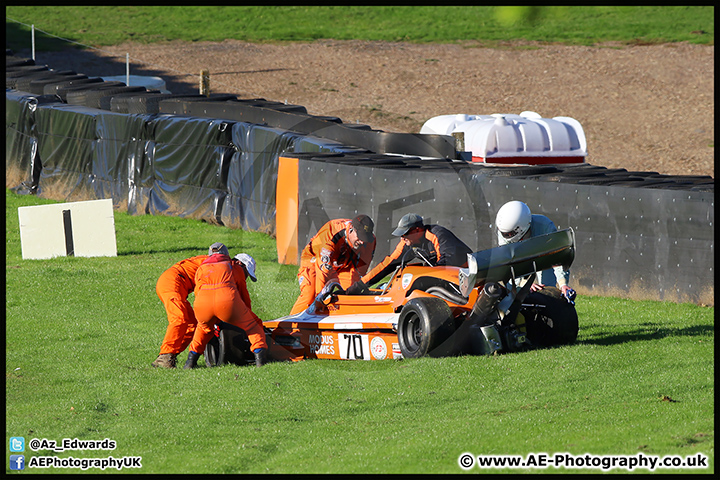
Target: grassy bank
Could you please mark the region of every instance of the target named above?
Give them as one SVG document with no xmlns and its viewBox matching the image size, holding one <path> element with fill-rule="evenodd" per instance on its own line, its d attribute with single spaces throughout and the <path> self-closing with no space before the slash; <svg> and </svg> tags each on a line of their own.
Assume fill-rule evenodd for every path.
<svg viewBox="0 0 720 480">
<path fill-rule="evenodd" d="M 709 469 L 660 469 L 655 472 L 709 473 L 714 471 L 714 308 L 664 302 L 636 302 L 613 298 L 583 297 L 576 302 L 581 326 L 576 345 L 493 357 L 465 357 L 395 361 L 307 361 L 294 364 L 276 363 L 260 368 L 231 366 L 168 371 L 151 368 L 168 322 L 154 289 L 158 276 L 175 261 L 204 252 L 213 241 L 226 242 L 232 254 L 245 250 L 258 261 L 258 282 L 249 284 L 255 310 L 265 320 L 286 314 L 297 295 L 294 267 L 278 265 L 273 238 L 263 234 L 239 231 L 174 217 L 114 215 L 118 257 L 22 260 L 17 207 L 54 202 L 6 193 L 6 435 L 42 439 L 115 440 L 117 448 L 111 451 L 25 451 L 26 461 L 38 456 L 86 458 L 140 456 L 142 468 L 124 473 L 463 473 L 457 461 L 464 452 L 480 455 L 526 455 L 533 452 L 605 455 L 690 456 L 700 452 L 710 457 Z M 470 472 L 570 472 L 601 473 L 602 469 L 474 469 Z M 48 468 L 33 473 L 63 473 L 73 471 Z"/>
<path fill-rule="evenodd" d="M 366 6 L 254 6 L 172 7 L 150 6 L 96 6 L 91 9 L 83 6 L 6 6 L 6 46 L 13 49 L 30 48 L 30 27 L 35 24 L 37 50 L 67 48 L 68 44 L 57 37 L 96 47 L 131 41 L 147 43 L 177 40 L 218 42 L 228 38 L 252 42 L 311 41 L 320 39 L 398 41 L 441 43 L 470 41 L 490 46 L 507 41 L 519 40 L 584 45 L 605 42 L 644 44 L 685 41 L 702 44 L 714 44 L 714 6 L 628 6 L 574 7 L 415 6 L 370 7 Z"/>
</svg>

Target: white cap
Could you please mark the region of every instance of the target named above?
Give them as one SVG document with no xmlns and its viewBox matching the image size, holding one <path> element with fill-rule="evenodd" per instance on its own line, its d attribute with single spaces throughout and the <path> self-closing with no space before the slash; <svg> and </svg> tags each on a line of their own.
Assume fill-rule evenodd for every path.
<svg viewBox="0 0 720 480">
<path fill-rule="evenodd" d="M 256 282 L 257 280 L 255 273 L 256 267 L 256 263 L 254 259 L 249 255 L 245 253 L 239 253 L 234 258 L 244 265 L 246 270 L 252 281 Z"/>
</svg>

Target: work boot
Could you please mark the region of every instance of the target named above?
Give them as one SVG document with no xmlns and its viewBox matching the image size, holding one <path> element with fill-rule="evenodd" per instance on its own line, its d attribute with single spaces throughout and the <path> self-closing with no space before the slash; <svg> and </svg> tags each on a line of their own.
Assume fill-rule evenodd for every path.
<svg viewBox="0 0 720 480">
<path fill-rule="evenodd" d="M 267 349 L 265 348 L 261 348 L 254 350 L 255 362 L 257 367 L 261 367 L 267 363 Z"/>
<path fill-rule="evenodd" d="M 197 367 L 197 362 L 200 355 L 196 352 L 190 351 L 188 355 L 187 360 L 183 368 L 186 369 L 192 369 Z"/>
<path fill-rule="evenodd" d="M 152 367 L 167 368 L 169 369 L 176 368 L 176 354 L 167 353 L 165 354 L 160 354 L 157 358 L 151 365 Z"/>
</svg>

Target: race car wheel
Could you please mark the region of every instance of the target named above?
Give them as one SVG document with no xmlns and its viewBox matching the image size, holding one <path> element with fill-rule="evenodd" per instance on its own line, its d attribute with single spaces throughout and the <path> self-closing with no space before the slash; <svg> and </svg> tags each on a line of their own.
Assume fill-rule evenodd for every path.
<svg viewBox="0 0 720 480">
<path fill-rule="evenodd" d="M 525 318 L 527 335 L 532 344 L 539 346 L 551 346 L 571 344 L 576 341 L 579 328 L 577 313 L 574 306 L 563 297 L 560 290 L 554 287 L 546 287 L 541 290 L 529 293 L 522 304 L 531 306 L 522 308 L 521 312 Z"/>
<path fill-rule="evenodd" d="M 205 350 L 205 358 L 207 366 L 222 366 L 228 364 L 240 365 L 240 366 L 254 363 L 254 356 L 250 349 L 250 343 L 245 331 L 234 325 L 223 322 L 220 322 L 219 337 L 212 337 L 208 343 Z"/>
<path fill-rule="evenodd" d="M 417 358 L 425 356 L 438 357 L 455 355 L 455 350 L 453 334 L 455 330 L 452 314 L 447 304 L 439 298 L 416 298 L 411 300 L 402 308 L 398 322 L 397 330 L 400 349 L 404 358 Z"/>
<path fill-rule="evenodd" d="M 219 341 L 217 337 L 213 336 L 206 346 L 204 354 L 205 358 L 206 365 L 209 367 L 213 367 L 218 366 L 219 346 Z"/>
</svg>

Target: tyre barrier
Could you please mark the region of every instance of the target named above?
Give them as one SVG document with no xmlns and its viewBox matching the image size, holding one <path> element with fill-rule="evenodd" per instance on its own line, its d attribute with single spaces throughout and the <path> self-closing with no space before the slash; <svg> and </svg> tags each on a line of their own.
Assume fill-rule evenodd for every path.
<svg viewBox="0 0 720 480">
<path fill-rule="evenodd" d="M 54 71 L 31 63 L 6 59 L 12 65 L 6 72 L 6 84 L 25 85 L 43 95 L 12 88 L 6 92 L 6 187 L 64 201 L 112 197 L 116 208 L 127 208 L 128 212 L 187 216 L 239 228 L 276 233 L 278 165 L 289 155 L 297 171 L 295 226 L 296 250 L 329 218 L 338 218 L 362 212 L 376 220 L 377 257 L 389 253 L 392 229 L 402 215 L 416 210 L 427 220 L 446 225 L 475 250 L 493 246 L 493 213 L 507 200 L 522 198 L 535 211 L 545 213 L 561 228 L 575 228 L 579 254 L 572 269 L 577 292 L 620 296 L 641 290 L 643 298 L 713 304 L 714 179 L 706 175 L 675 176 L 586 164 L 496 166 L 459 160 L 447 137 L 384 133 L 366 125 L 344 124 L 338 117 L 309 115 L 304 107 L 256 98 L 242 100 L 231 94 L 199 95 L 162 94 L 116 82 L 99 81 L 71 71 Z M 345 188 L 327 189 L 327 182 Z"/>
<path fill-rule="evenodd" d="M 109 99 L 116 95 L 128 93 L 141 93 L 146 91 L 145 87 L 139 86 L 119 86 L 115 87 L 91 89 L 83 92 L 85 97 L 83 105 L 91 108 L 102 109 L 101 105 L 101 101 L 104 97 Z"/>
<path fill-rule="evenodd" d="M 43 94 L 50 94 L 57 95 L 61 89 L 84 85 L 97 84 L 103 81 L 101 78 L 96 77 L 92 78 L 85 78 L 70 80 L 63 80 L 58 82 L 50 83 L 46 84 L 43 89 Z"/>
<path fill-rule="evenodd" d="M 103 96 L 100 100 L 100 104 L 99 108 L 103 110 L 114 111 L 117 113 L 129 113 L 127 104 L 129 99 L 147 95 L 161 94 L 160 90 L 152 89 L 154 90 L 149 90 L 137 92 L 120 93 L 107 96 Z M 113 110 L 113 105 L 115 105 L 115 110 Z"/>
<path fill-rule="evenodd" d="M 26 70 L 7 72 L 6 75 L 6 88 L 17 89 L 19 90 L 18 86 L 18 82 L 25 80 L 29 78 L 35 79 L 49 76 L 55 74 L 46 67 L 44 70 Z"/>
<path fill-rule="evenodd" d="M 359 152 L 345 155 L 285 154 L 280 159 L 279 172 L 286 176 L 281 191 L 277 191 L 276 230 L 278 257 L 285 263 L 298 263 L 297 255 L 319 227 L 331 218 L 346 218 L 361 213 L 369 214 L 376 224 L 376 258 L 384 258 L 397 243 L 390 234 L 400 218 L 406 213 L 420 213 L 427 223 L 439 223 L 451 230 L 474 250 L 484 250 L 495 245 L 494 215 L 505 202 L 518 199 L 525 201 L 533 211 L 548 215 L 559 228 L 574 228 L 577 253 L 571 272 L 573 287 L 583 294 L 714 304 L 714 192 L 707 178 L 696 179 L 699 183 L 676 183 L 665 178 L 653 180 L 603 167 L 587 169 L 595 174 L 578 181 L 539 181 L 544 175 L 532 170 L 515 170 L 516 175 L 494 175 L 492 167 L 464 162 L 433 163 L 433 169 L 427 171 L 396 165 L 376 165 L 379 160 Z M 415 166 L 424 160 L 400 158 L 404 165 Z M 328 189 L 328 184 L 346 187 Z M 636 188 L 647 183 L 647 188 Z"/>
<path fill-rule="evenodd" d="M 130 96 L 125 100 L 113 103 L 111 99 L 111 111 L 116 111 L 120 113 L 139 114 L 155 114 L 159 113 L 159 102 L 164 99 L 168 98 L 172 98 L 175 94 L 159 93 L 150 93 L 137 96 Z"/>
<path fill-rule="evenodd" d="M 6 67 L 6 78 L 20 77 L 29 73 L 34 73 L 49 70 L 47 66 L 37 65 L 27 65 L 15 67 Z"/>
<path fill-rule="evenodd" d="M 46 72 L 39 72 L 25 76 L 17 77 L 15 81 L 15 89 L 28 92 L 32 81 L 45 79 L 62 79 L 65 77 L 69 77 L 78 74 L 73 70 L 57 71 L 50 70 Z"/>
<path fill-rule="evenodd" d="M 78 105 L 96 108 L 100 108 L 100 98 L 110 95 L 134 92 L 141 92 L 145 91 L 145 87 L 128 87 L 124 84 L 116 85 L 97 84 L 99 85 L 91 88 L 83 88 L 76 90 L 67 92 L 66 99 L 68 105 Z"/>
<path fill-rule="evenodd" d="M 69 85 L 58 88 L 56 94 L 66 103 L 71 104 L 68 100 L 68 94 L 100 88 L 118 87 L 127 86 L 122 82 L 114 81 L 108 82 L 103 81 L 99 82 L 95 82 L 76 84 Z"/>
<path fill-rule="evenodd" d="M 34 60 L 29 58 L 22 58 L 13 56 L 12 52 L 6 49 L 6 70 L 16 67 L 34 66 L 35 64 Z"/>
<path fill-rule="evenodd" d="M 45 85 L 49 85 L 66 82 L 70 82 L 74 80 L 81 80 L 89 78 L 85 75 L 81 74 L 77 74 L 75 75 L 65 75 L 57 77 L 52 77 L 34 80 L 30 82 L 28 86 L 27 91 L 34 94 L 40 95 L 44 94 Z"/>
</svg>

